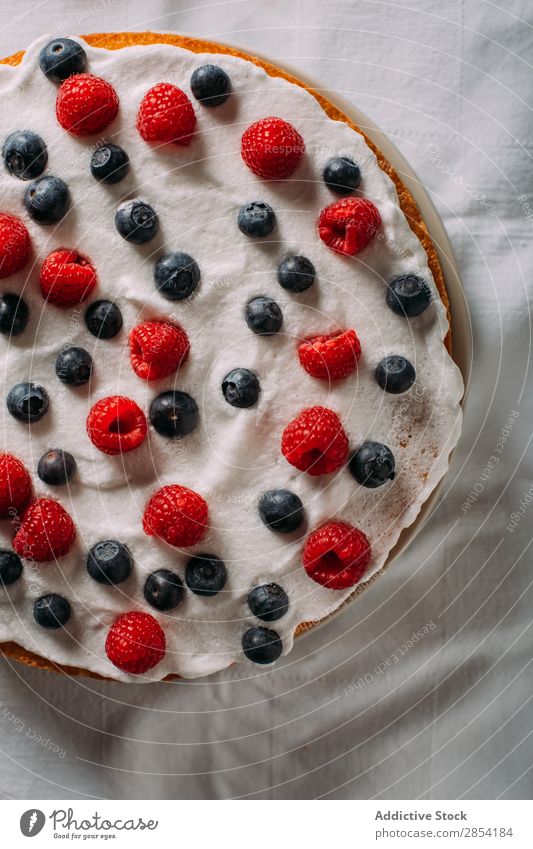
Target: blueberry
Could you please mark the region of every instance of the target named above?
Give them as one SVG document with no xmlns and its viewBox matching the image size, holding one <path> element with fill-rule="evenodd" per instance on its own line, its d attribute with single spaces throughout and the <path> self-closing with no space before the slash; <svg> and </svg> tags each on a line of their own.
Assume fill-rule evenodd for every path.
<svg viewBox="0 0 533 849">
<path fill-rule="evenodd" d="M 242 638 L 242 645 L 243 651 L 247 658 L 255 663 L 262 664 L 269 664 L 274 662 L 280 657 L 283 648 L 281 640 L 277 632 L 273 630 L 262 627 L 252 627 L 245 632 Z"/>
<path fill-rule="evenodd" d="M 92 155 L 90 165 L 92 176 L 98 181 L 110 184 L 114 184 L 119 182 L 125 178 L 129 169 L 129 158 L 126 152 L 119 146 L 115 144 L 104 142 L 95 149 Z"/>
<path fill-rule="evenodd" d="M 164 569 L 160 569 L 150 574 L 147 578 L 144 587 L 144 597 L 149 604 L 160 611 L 164 611 L 172 609 L 176 607 L 184 597 L 184 589 L 183 584 L 179 576 L 170 570 Z"/>
<path fill-rule="evenodd" d="M 121 329 L 123 324 L 123 320 L 121 312 L 119 308 L 115 303 L 105 300 L 98 300 L 89 305 L 85 313 L 85 323 L 90 333 L 95 337 L 106 340 L 112 338 L 118 334 Z"/>
<path fill-rule="evenodd" d="M 29 382 L 22 382 L 14 386 L 9 392 L 7 396 L 7 404 L 8 410 L 13 417 L 21 421 L 32 423 L 39 421 L 45 415 L 48 410 L 49 404 L 49 399 L 46 390 L 42 387 Z"/>
<path fill-rule="evenodd" d="M 42 48 L 39 55 L 39 63 L 41 71 L 50 79 L 56 82 L 61 82 L 71 75 L 83 73 L 86 67 L 87 61 L 86 53 L 80 44 L 68 38 L 55 38 Z"/>
<path fill-rule="evenodd" d="M 362 444 L 351 457 L 349 463 L 349 471 L 358 483 L 368 488 L 377 488 L 395 477 L 395 461 L 391 450 L 382 443 L 369 441 Z"/>
<path fill-rule="evenodd" d="M 229 372 L 224 379 L 222 383 L 222 391 L 225 399 L 231 406 L 242 408 L 246 408 L 250 407 L 256 403 L 258 399 L 260 391 L 260 385 L 257 376 L 252 372 L 244 368 L 236 368 Z"/>
<path fill-rule="evenodd" d="M 416 317 L 425 311 L 429 305 L 431 300 L 431 292 L 427 283 L 421 278 L 412 274 L 408 274 L 396 278 L 389 284 L 386 295 L 386 303 L 394 313 L 406 317 Z"/>
<path fill-rule="evenodd" d="M 66 183 L 60 178 L 53 176 L 43 176 L 32 182 L 26 191 L 24 198 L 24 204 L 31 218 L 40 224 L 54 224 L 61 220 L 65 215 L 70 205 L 70 192 Z"/>
<path fill-rule="evenodd" d="M 4 143 L 2 152 L 6 169 L 14 176 L 20 179 L 27 180 L 33 179 L 41 175 L 46 166 L 48 157 L 46 145 L 42 138 L 36 133 L 29 131 L 16 131 L 8 136 Z"/>
<path fill-rule="evenodd" d="M 34 605 L 34 618 L 38 625 L 47 629 L 57 629 L 63 627 L 69 620 L 71 613 L 71 606 L 67 599 L 57 594 L 48 594 L 37 599 Z"/>
<path fill-rule="evenodd" d="M 164 255 L 157 261 L 154 271 L 154 280 L 156 288 L 163 297 L 172 301 L 185 299 L 196 289 L 200 279 L 200 270 L 195 260 L 188 254 L 181 252 L 175 252 Z"/>
<path fill-rule="evenodd" d="M 359 186 L 361 178 L 361 173 L 357 164 L 347 157 L 341 156 L 337 156 L 329 159 L 324 167 L 323 176 L 324 181 L 329 188 L 336 193 L 341 195 L 345 195 L 349 194 Z"/>
<path fill-rule="evenodd" d="M 60 381 L 68 385 L 78 386 L 86 383 L 90 380 L 92 372 L 92 356 L 85 350 L 78 347 L 71 347 L 62 351 L 56 359 L 55 368 L 56 374 Z"/>
<path fill-rule="evenodd" d="M 168 390 L 157 396 L 151 403 L 149 414 L 150 422 L 158 433 L 166 437 L 173 438 L 183 437 L 189 433 L 196 427 L 198 420 L 198 407 L 192 396 L 180 391 Z"/>
<path fill-rule="evenodd" d="M 224 562 L 219 558 L 211 554 L 202 553 L 194 556 L 188 562 L 186 567 L 185 580 L 188 587 L 195 594 L 201 596 L 212 596 L 222 590 L 226 583 L 227 577 L 227 572 Z"/>
<path fill-rule="evenodd" d="M 29 313 L 28 307 L 24 300 L 16 294 L 7 293 L 0 296 L 0 333 L 10 336 L 16 336 L 23 332 L 27 324 Z"/>
<path fill-rule="evenodd" d="M 304 508 L 301 500 L 294 492 L 284 489 L 266 491 L 259 500 L 258 509 L 260 517 L 264 524 L 272 530 L 282 533 L 288 533 L 297 529 L 304 520 Z"/>
<path fill-rule="evenodd" d="M 51 449 L 44 454 L 38 462 L 37 471 L 39 478 L 44 482 L 53 486 L 66 484 L 72 478 L 76 471 L 76 462 L 73 456 L 68 452 L 58 449 Z"/>
<path fill-rule="evenodd" d="M 269 583 L 253 588 L 248 595 L 248 604 L 253 615 L 264 621 L 276 621 L 285 615 L 289 606 L 289 599 L 285 591 L 277 584 L 273 583 Z"/>
<path fill-rule="evenodd" d="M 132 200 L 124 203 L 118 207 L 115 216 L 115 225 L 117 230 L 122 237 L 129 242 L 138 245 L 143 244 L 151 240 L 157 233 L 159 226 L 159 219 L 153 207 L 144 201 L 136 200 Z"/>
<path fill-rule="evenodd" d="M 211 64 L 207 64 L 196 69 L 191 76 L 190 85 L 193 96 L 206 107 L 214 107 L 222 105 L 228 98 L 231 91 L 231 84 L 229 76 L 219 67 Z"/>
<path fill-rule="evenodd" d="M 261 296 L 252 299 L 248 302 L 245 308 L 245 319 L 248 326 L 254 333 L 261 335 L 271 335 L 280 330 L 283 322 L 283 314 L 278 304 L 271 298 L 265 296 Z"/>
<path fill-rule="evenodd" d="M 399 355 L 391 355 L 384 358 L 377 366 L 375 370 L 375 378 L 380 387 L 387 392 L 394 394 L 399 394 L 409 390 L 414 383 L 416 378 L 415 370 L 411 362 Z"/>
<path fill-rule="evenodd" d="M 315 279 L 315 269 L 310 260 L 303 256 L 290 256 L 281 262 L 278 268 L 277 277 L 279 284 L 286 290 L 295 293 L 301 293 L 308 289 L 313 283 Z"/>
<path fill-rule="evenodd" d="M 15 582 L 18 580 L 22 573 L 22 563 L 20 558 L 15 552 L 8 550 L 0 550 L 0 586 L 6 586 Z"/>
<path fill-rule="evenodd" d="M 251 202 L 242 207 L 239 212 L 237 221 L 240 231 L 247 236 L 256 238 L 261 237 L 265 237 L 271 234 L 276 224 L 276 218 L 273 209 L 267 204 L 263 202 Z"/>
<path fill-rule="evenodd" d="M 102 584 L 114 585 L 123 582 L 130 576 L 133 566 L 133 558 L 128 548 L 123 544 L 114 540 L 105 540 L 97 543 L 91 547 L 87 559 L 87 570 L 91 578 Z"/>
</svg>

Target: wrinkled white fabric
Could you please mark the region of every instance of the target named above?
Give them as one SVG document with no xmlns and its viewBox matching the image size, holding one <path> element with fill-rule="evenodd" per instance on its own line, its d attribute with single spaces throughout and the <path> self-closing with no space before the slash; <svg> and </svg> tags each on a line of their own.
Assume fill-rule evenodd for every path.
<svg viewBox="0 0 533 849">
<path fill-rule="evenodd" d="M 142 686 L 64 679 L 1 661 L 0 748 L 4 794 L 15 798 L 112 797 L 217 798 L 249 795 L 259 798 L 369 798 L 531 797 L 527 663 L 531 654 L 531 594 L 527 567 L 532 509 L 530 436 L 531 393 L 527 386 L 530 340 L 528 306 L 531 284 L 531 144 L 527 134 L 529 85 L 527 52 L 533 20 L 526 1 L 499 6 L 483 2 L 333 2 L 327 9 L 319 2 L 238 2 L 176 10 L 176 3 L 106 3 L 21 3 L 15 9 L 1 10 L 0 51 L 5 56 L 42 34 L 131 29 L 175 30 L 235 43 L 307 74 L 333 96 L 336 91 L 367 113 L 404 154 L 437 205 L 455 248 L 473 327 L 474 355 L 463 434 L 438 505 L 409 549 L 347 612 L 297 643 L 292 654 L 273 670 L 235 668 L 204 680 Z"/>
</svg>

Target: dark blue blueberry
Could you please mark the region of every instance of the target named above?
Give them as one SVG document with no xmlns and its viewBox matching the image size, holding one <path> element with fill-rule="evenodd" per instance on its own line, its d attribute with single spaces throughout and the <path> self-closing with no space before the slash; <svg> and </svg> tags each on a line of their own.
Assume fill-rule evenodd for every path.
<svg viewBox="0 0 533 849">
<path fill-rule="evenodd" d="M 37 599 L 34 605 L 34 618 L 38 625 L 47 629 L 57 629 L 63 627 L 69 620 L 71 613 L 71 606 L 67 599 L 57 594 L 48 594 Z"/>
<path fill-rule="evenodd" d="M 98 300 L 89 305 L 85 313 L 85 320 L 87 328 L 92 335 L 100 339 L 110 339 L 117 335 L 121 329 L 123 324 L 123 320 L 121 312 L 119 308 L 115 303 L 105 300 Z"/>
<path fill-rule="evenodd" d="M 37 472 L 40 479 L 47 484 L 54 486 L 66 484 L 72 478 L 76 471 L 76 462 L 73 456 L 68 452 L 58 449 L 51 449 L 44 454 L 39 460 L 37 468 Z"/>
<path fill-rule="evenodd" d="M 386 303 L 394 313 L 408 318 L 417 316 L 424 312 L 430 304 L 431 298 L 431 292 L 428 285 L 425 280 L 415 275 L 409 274 L 394 279 L 388 286 L 386 296 Z"/>
<path fill-rule="evenodd" d="M 114 585 L 123 582 L 130 576 L 133 566 L 133 558 L 128 548 L 123 544 L 114 540 L 104 540 L 93 545 L 89 552 L 87 559 L 87 570 L 91 578 L 102 584 Z"/>
<path fill-rule="evenodd" d="M 195 260 L 188 254 L 181 252 L 173 252 L 163 256 L 157 261 L 154 271 L 154 280 L 156 288 L 162 296 L 169 300 L 182 300 L 190 296 L 197 287 L 200 279 L 200 270 Z"/>
<path fill-rule="evenodd" d="M 104 142 L 97 147 L 92 154 L 90 166 L 92 175 L 98 181 L 110 184 L 114 184 L 119 182 L 125 178 L 129 169 L 129 158 L 126 152 L 119 146 L 115 144 Z"/>
<path fill-rule="evenodd" d="M 222 391 L 225 399 L 231 406 L 242 408 L 246 408 L 250 407 L 256 403 L 258 399 L 260 391 L 260 385 L 257 376 L 252 372 L 244 368 L 236 368 L 227 374 L 222 383 Z"/>
<path fill-rule="evenodd" d="M 377 382 L 382 389 L 392 394 L 399 394 L 408 391 L 414 383 L 416 378 L 416 373 L 412 364 L 405 358 L 399 355 L 391 355 L 384 358 L 377 366 L 375 370 L 375 377 Z"/>
<path fill-rule="evenodd" d="M 385 444 L 369 441 L 362 444 L 351 457 L 349 463 L 349 471 L 358 483 L 368 488 L 377 488 L 395 477 L 395 460 L 391 451 Z"/>
<path fill-rule="evenodd" d="M 137 200 L 132 200 L 124 203 L 118 208 L 115 217 L 115 225 L 117 230 L 122 237 L 129 242 L 138 245 L 143 244 L 151 240 L 157 233 L 159 226 L 159 220 L 157 214 L 151 205 L 143 201 Z"/>
<path fill-rule="evenodd" d="M 277 277 L 279 284 L 286 290 L 295 293 L 301 293 L 308 289 L 313 283 L 315 279 L 315 269 L 310 260 L 303 256 L 291 256 L 282 261 L 278 268 Z"/>
<path fill-rule="evenodd" d="M 297 529 L 304 520 L 304 508 L 301 499 L 294 493 L 286 489 L 268 490 L 261 496 L 258 506 L 260 518 L 266 526 L 275 531 L 282 533 L 288 533 Z"/>
<path fill-rule="evenodd" d="M 248 595 L 248 604 L 253 615 L 262 620 L 270 622 L 278 620 L 286 614 L 289 606 L 289 599 L 285 591 L 277 584 L 273 583 L 269 583 L 253 588 Z"/>
<path fill-rule="evenodd" d="M 72 75 L 83 73 L 86 67 L 87 61 L 86 53 L 80 44 L 68 38 L 55 38 L 42 48 L 39 55 L 39 63 L 41 71 L 50 79 L 56 82 L 60 82 Z"/>
<path fill-rule="evenodd" d="M 323 176 L 324 181 L 329 188 L 336 193 L 341 195 L 345 195 L 349 194 L 359 186 L 361 178 L 361 173 L 357 164 L 347 157 L 341 156 L 337 156 L 329 159 L 324 167 Z"/>
<path fill-rule="evenodd" d="M 29 185 L 24 197 L 24 204 L 31 218 L 40 224 L 54 224 L 61 220 L 65 215 L 70 205 L 70 193 L 67 184 L 60 178 L 48 175 L 38 178 Z"/>
<path fill-rule="evenodd" d="M 276 218 L 273 209 L 267 204 L 263 202 L 251 202 L 241 208 L 238 215 L 238 226 L 241 232 L 247 236 L 256 238 L 261 237 L 265 237 L 271 234 L 276 224 Z"/>
<path fill-rule="evenodd" d="M 283 322 L 283 314 L 278 304 L 271 298 L 264 296 L 260 296 L 250 300 L 245 307 L 245 319 L 248 326 L 254 333 L 261 335 L 272 335 L 279 331 Z"/>
<path fill-rule="evenodd" d="M 193 96 L 205 106 L 210 107 L 214 107 L 222 105 L 228 98 L 231 91 L 231 82 L 229 76 L 219 67 L 211 64 L 207 64 L 196 69 L 191 76 L 190 85 Z"/>
<path fill-rule="evenodd" d="M 0 295 L 0 333 L 10 336 L 16 336 L 23 332 L 27 324 L 29 313 L 28 306 L 22 298 L 15 294 L 7 293 Z"/>
<path fill-rule="evenodd" d="M 276 631 L 262 627 L 252 627 L 245 632 L 242 638 L 242 645 L 243 651 L 247 658 L 253 662 L 259 664 L 269 664 L 274 662 L 280 657 L 283 647 L 281 639 Z"/>
<path fill-rule="evenodd" d="M 151 402 L 149 414 L 150 422 L 158 433 L 166 437 L 175 438 L 183 437 L 189 433 L 196 427 L 198 420 L 198 406 L 192 397 L 185 392 L 169 390 L 162 393 Z"/>
<path fill-rule="evenodd" d="M 185 580 L 188 587 L 195 594 L 201 596 L 212 596 L 222 590 L 226 583 L 227 577 L 227 572 L 224 562 L 219 558 L 211 554 L 203 553 L 194 556 L 189 560 L 186 567 Z"/>
<path fill-rule="evenodd" d="M 21 559 L 15 552 L 8 550 L 0 550 L 0 586 L 6 586 L 17 581 L 21 575 L 23 569 Z"/>
<path fill-rule="evenodd" d="M 7 137 L 3 146 L 3 156 L 6 169 L 15 177 L 25 180 L 31 180 L 41 175 L 46 166 L 48 158 L 46 144 L 38 134 L 30 131 L 16 131 Z"/>
<path fill-rule="evenodd" d="M 14 386 L 9 392 L 7 398 L 7 408 L 11 415 L 18 420 L 28 423 L 33 423 L 38 421 L 48 412 L 49 400 L 46 390 L 42 387 L 29 382 L 22 382 Z"/>
<path fill-rule="evenodd" d="M 68 385 L 78 386 L 86 383 L 91 379 L 93 361 L 91 355 L 84 349 L 77 347 L 73 347 L 63 350 L 56 359 L 55 368 L 57 377 L 64 383 Z"/>
<path fill-rule="evenodd" d="M 175 608 L 184 597 L 184 588 L 183 583 L 178 575 L 171 571 L 166 569 L 160 569 L 150 574 L 147 578 L 144 587 L 144 598 L 151 606 L 161 611 L 166 611 Z"/>
</svg>

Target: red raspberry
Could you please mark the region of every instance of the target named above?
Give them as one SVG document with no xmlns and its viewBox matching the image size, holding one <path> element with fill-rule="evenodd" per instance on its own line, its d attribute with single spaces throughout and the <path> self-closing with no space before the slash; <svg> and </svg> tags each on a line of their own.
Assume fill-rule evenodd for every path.
<svg viewBox="0 0 533 849">
<path fill-rule="evenodd" d="M 74 524 L 69 514 L 57 501 L 47 498 L 40 498 L 35 501 L 26 509 L 18 530 L 13 540 L 13 549 L 21 556 L 29 560 L 40 562 L 50 561 L 67 554 L 75 538 L 76 532 Z"/>
<path fill-rule="evenodd" d="M 281 179 L 288 177 L 296 170 L 305 151 L 305 144 L 303 138 L 291 124 L 277 117 L 268 117 L 256 122 L 246 129 L 241 140 L 241 154 L 245 163 L 253 173 L 262 178 L 274 180 Z"/>
<path fill-rule="evenodd" d="M 5 278 L 22 269 L 29 258 L 31 246 L 30 237 L 27 229 L 23 222 L 15 216 L 8 213 L 0 213 L 0 279 Z"/>
<path fill-rule="evenodd" d="M 90 260 L 76 251 L 68 249 L 58 249 L 49 255 L 43 262 L 40 272 L 40 288 L 44 299 L 57 306 L 65 308 L 77 305 L 86 300 L 90 295 L 97 283 L 96 272 Z"/>
<path fill-rule="evenodd" d="M 189 341 L 185 332 L 178 326 L 168 321 L 156 319 L 141 323 L 131 331 L 129 339 L 130 347 L 130 359 L 133 370 L 138 377 L 148 381 L 166 377 L 176 371 L 188 356 L 189 350 Z"/>
<path fill-rule="evenodd" d="M 0 518 L 7 518 L 13 516 L 21 509 L 26 506 L 31 494 L 31 479 L 26 469 L 20 460 L 10 454 L 0 454 Z"/>
<path fill-rule="evenodd" d="M 56 103 L 56 114 L 58 122 L 64 129 L 73 134 L 79 136 L 91 135 L 101 131 L 111 123 L 117 114 L 119 105 L 118 97 L 113 87 L 105 80 L 87 73 L 72 75 L 62 83 L 58 91 Z"/>
<path fill-rule="evenodd" d="M 105 651 L 110 661 L 118 668 L 131 674 L 143 674 L 160 662 L 165 655 L 166 645 L 165 633 L 155 618 L 147 613 L 132 611 L 121 615 L 115 620 L 108 633 L 105 645 Z"/>
<path fill-rule="evenodd" d="M 311 533 L 306 540 L 303 551 L 303 565 L 310 578 L 321 585 L 333 590 L 341 590 L 354 586 L 362 577 L 371 558 L 371 546 L 365 534 L 357 528 L 343 522 L 330 521 Z"/>
<path fill-rule="evenodd" d="M 140 105 L 137 117 L 137 128 L 142 138 L 146 141 L 151 142 L 174 143 L 182 145 L 190 145 L 196 124 L 196 116 L 191 102 L 185 93 L 174 85 L 162 82 L 152 87 L 144 96 Z"/>
<path fill-rule="evenodd" d="M 351 197 L 336 201 L 321 211 L 318 221 L 318 228 L 320 237 L 325 244 L 333 250 L 344 255 L 354 255 L 367 246 L 377 234 L 381 221 L 379 212 L 373 203 L 363 198 Z"/>
<path fill-rule="evenodd" d="M 299 345 L 298 354 L 301 364 L 308 373 L 314 377 L 329 380 L 345 378 L 355 370 L 361 351 L 360 342 L 354 330 L 348 330 L 339 334 L 323 335 L 306 340 Z"/>
<path fill-rule="evenodd" d="M 155 535 L 174 547 L 186 547 L 194 545 L 204 537 L 207 528 L 208 508 L 206 501 L 197 493 L 185 487 L 178 485 L 170 485 L 162 488 L 153 494 L 146 505 L 143 517 L 143 530 L 149 536 Z"/>
<path fill-rule="evenodd" d="M 306 471 L 313 476 L 332 473 L 344 464 L 348 455 L 348 440 L 338 415 L 331 410 L 322 406 L 317 406 L 303 410 L 284 430 L 281 442 L 281 451 L 290 464 L 302 471 Z"/>
<path fill-rule="evenodd" d="M 121 396 L 112 396 L 101 399 L 93 406 L 87 418 L 86 427 L 90 439 L 97 448 L 104 453 L 111 455 L 115 455 L 128 452 L 136 448 L 144 441 L 147 431 L 147 425 L 145 415 L 138 405 L 131 399 Z"/>
</svg>

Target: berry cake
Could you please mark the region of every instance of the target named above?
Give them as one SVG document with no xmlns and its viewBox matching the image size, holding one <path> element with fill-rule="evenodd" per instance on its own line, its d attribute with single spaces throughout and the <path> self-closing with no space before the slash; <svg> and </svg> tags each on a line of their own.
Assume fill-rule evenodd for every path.
<svg viewBox="0 0 533 849">
<path fill-rule="evenodd" d="M 402 530 L 411 524 L 444 473 L 460 431 L 462 379 L 450 355 L 446 292 L 436 254 L 414 202 L 390 166 L 352 123 L 329 102 L 275 67 L 217 44 L 145 33 L 42 39 L 0 66 L 2 165 L 0 169 L 0 339 L 3 393 L 0 468 L 0 645 L 5 654 L 35 665 L 131 681 L 203 676 L 235 663 L 270 664 L 290 650 L 295 633 L 340 608 L 381 570 Z"/>
</svg>

